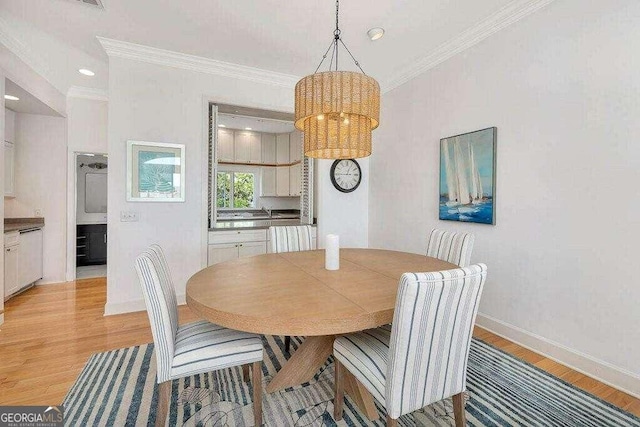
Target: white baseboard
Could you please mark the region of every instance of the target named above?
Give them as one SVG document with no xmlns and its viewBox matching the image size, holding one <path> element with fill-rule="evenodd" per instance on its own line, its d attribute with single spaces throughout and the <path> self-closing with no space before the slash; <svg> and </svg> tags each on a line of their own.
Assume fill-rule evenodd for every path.
<svg viewBox="0 0 640 427">
<path fill-rule="evenodd" d="M 636 397 L 640 399 L 640 376 L 631 372 L 565 346 L 484 314 L 478 313 L 476 324 L 481 327 L 493 333 L 531 350 L 599 381 Z"/>
<path fill-rule="evenodd" d="M 113 315 L 122 314 L 140 311 L 145 311 L 146 307 L 145 303 L 143 299 L 137 300 L 118 303 L 109 303 L 105 304 L 105 316 Z M 177 295 L 177 301 L 178 305 L 182 305 L 186 304 L 186 294 Z"/>
</svg>

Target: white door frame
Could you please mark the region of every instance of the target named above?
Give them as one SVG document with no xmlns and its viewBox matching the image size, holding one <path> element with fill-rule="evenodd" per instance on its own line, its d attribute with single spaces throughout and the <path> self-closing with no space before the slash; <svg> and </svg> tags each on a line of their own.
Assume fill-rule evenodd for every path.
<svg viewBox="0 0 640 427">
<path fill-rule="evenodd" d="M 67 174 L 67 234 L 67 254 L 66 281 L 72 281 L 76 280 L 76 245 L 77 205 L 77 173 L 76 168 L 78 155 L 87 154 L 91 154 L 107 156 L 107 153 L 84 151 L 76 151 L 69 148 L 67 162 L 68 167 Z M 107 239 L 107 245 L 110 243 Z"/>
</svg>

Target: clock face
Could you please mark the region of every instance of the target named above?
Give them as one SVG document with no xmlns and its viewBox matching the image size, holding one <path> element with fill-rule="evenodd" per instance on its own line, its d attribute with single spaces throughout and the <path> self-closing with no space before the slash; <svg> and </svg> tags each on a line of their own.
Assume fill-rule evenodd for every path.
<svg viewBox="0 0 640 427">
<path fill-rule="evenodd" d="M 341 160 L 337 160 L 331 165 L 330 175 L 331 181 L 335 188 L 340 191 L 346 193 L 354 191 L 359 185 L 361 181 L 362 175 L 359 164 L 354 159 L 345 159 Z"/>
</svg>

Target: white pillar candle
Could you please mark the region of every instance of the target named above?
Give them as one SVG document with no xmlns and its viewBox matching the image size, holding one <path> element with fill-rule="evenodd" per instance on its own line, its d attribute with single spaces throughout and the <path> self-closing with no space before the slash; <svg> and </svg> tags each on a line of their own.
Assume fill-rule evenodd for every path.
<svg viewBox="0 0 640 427">
<path fill-rule="evenodd" d="M 325 268 L 328 270 L 339 270 L 339 236 L 332 234 L 327 234 L 325 242 Z"/>
</svg>

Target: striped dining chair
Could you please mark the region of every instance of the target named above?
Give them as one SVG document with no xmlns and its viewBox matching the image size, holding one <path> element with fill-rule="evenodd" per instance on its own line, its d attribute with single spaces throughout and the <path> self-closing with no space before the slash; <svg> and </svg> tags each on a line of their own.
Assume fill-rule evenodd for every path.
<svg viewBox="0 0 640 427">
<path fill-rule="evenodd" d="M 387 413 L 387 426 L 395 426 L 399 417 L 446 398 L 452 397 L 456 427 L 466 425 L 463 394 L 466 388 L 467 363 L 473 329 L 479 301 L 486 278 L 486 265 L 478 264 L 469 267 L 430 273 L 404 273 L 400 280 L 392 325 L 341 336 L 335 339 L 333 350 L 335 361 L 335 387 L 334 416 L 336 420 L 342 419 L 344 368 L 348 369 L 383 406 Z"/>
<path fill-rule="evenodd" d="M 296 252 L 316 249 L 313 244 L 312 235 L 312 227 L 309 225 L 303 225 L 299 226 L 271 226 L 269 229 L 270 234 L 271 250 L 272 253 Z M 290 352 L 291 336 L 285 336 L 285 351 Z"/>
<path fill-rule="evenodd" d="M 461 267 L 465 267 L 470 265 L 470 261 L 475 238 L 473 234 L 469 233 L 459 233 L 437 229 L 433 229 L 430 235 L 426 255 L 432 257 L 455 264 Z"/>
<path fill-rule="evenodd" d="M 169 269 L 162 249 L 157 245 L 153 245 L 136 259 L 135 268 L 142 288 L 153 337 L 157 365 L 158 399 L 158 409 L 156 415 L 156 426 L 164 426 L 169 412 L 172 380 L 203 373 L 243 365 L 244 377 L 246 382 L 248 374 L 248 364 L 252 364 L 253 398 L 254 420 L 258 427 L 262 422 L 262 372 L 263 350 L 261 338 L 257 335 L 228 329 L 206 321 L 198 321 L 178 326 L 177 300 Z"/>
</svg>

